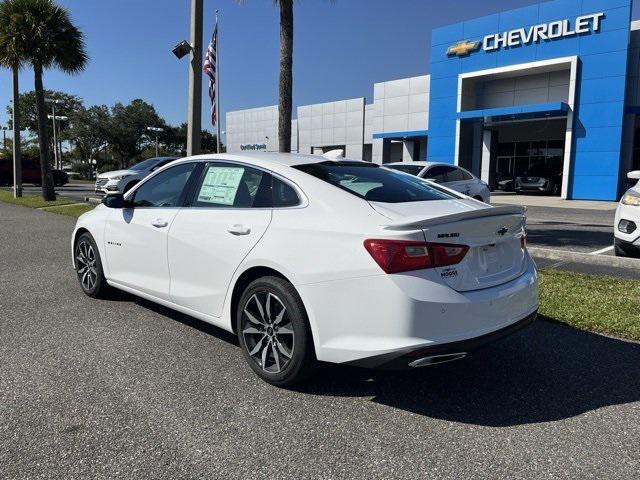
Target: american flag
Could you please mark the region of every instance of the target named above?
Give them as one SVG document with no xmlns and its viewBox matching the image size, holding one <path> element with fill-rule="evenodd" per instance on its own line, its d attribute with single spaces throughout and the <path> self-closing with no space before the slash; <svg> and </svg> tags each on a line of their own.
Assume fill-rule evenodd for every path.
<svg viewBox="0 0 640 480">
<path fill-rule="evenodd" d="M 217 122 L 216 82 L 217 58 L 218 29 L 217 22 L 213 33 L 212 38 L 205 55 L 203 69 L 204 73 L 209 77 L 209 95 L 211 102 L 211 121 L 213 126 L 216 126 Z"/>
</svg>

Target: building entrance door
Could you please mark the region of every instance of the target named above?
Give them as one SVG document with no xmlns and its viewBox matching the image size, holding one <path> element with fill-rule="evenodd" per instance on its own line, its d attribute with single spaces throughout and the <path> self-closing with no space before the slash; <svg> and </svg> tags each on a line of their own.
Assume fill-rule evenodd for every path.
<svg viewBox="0 0 640 480">
<path fill-rule="evenodd" d="M 554 171 L 562 172 L 564 145 L 564 140 L 541 140 L 537 141 L 515 142 L 498 142 L 497 155 L 492 162 L 492 171 L 496 189 L 513 191 L 515 178 L 523 175 L 534 166 L 543 166 Z"/>
</svg>

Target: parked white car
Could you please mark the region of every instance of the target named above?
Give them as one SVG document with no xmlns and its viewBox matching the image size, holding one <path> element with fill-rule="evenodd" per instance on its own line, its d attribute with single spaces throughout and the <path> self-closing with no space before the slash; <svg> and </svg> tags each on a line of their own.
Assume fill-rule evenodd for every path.
<svg viewBox="0 0 640 480">
<path fill-rule="evenodd" d="M 136 184 L 152 172 L 177 159 L 179 157 L 157 157 L 145 160 L 134 165 L 127 169 L 107 172 L 99 174 L 95 183 L 95 194 L 104 195 L 108 193 L 126 192 Z"/>
<path fill-rule="evenodd" d="M 81 288 L 88 296 L 99 297 L 113 286 L 236 333 L 248 364 L 265 382 L 287 386 L 309 375 L 318 360 L 372 367 L 419 367 L 463 358 L 476 347 L 510 333 L 534 320 L 538 307 L 538 274 L 526 248 L 524 208 L 517 206 L 492 207 L 430 182 L 367 162 L 328 160 L 320 156 L 268 153 L 202 155 L 179 160 L 150 175 L 126 194 L 107 195 L 102 204 L 79 218 L 71 239 L 72 257 Z"/>
<path fill-rule="evenodd" d="M 615 245 L 615 252 L 617 256 L 625 256 L 640 257 L 640 171 L 632 171 L 627 175 L 630 180 L 637 181 L 636 185 L 627 191 L 620 201 L 616 211 L 614 227 Z"/>
<path fill-rule="evenodd" d="M 471 197 L 486 203 L 490 203 L 490 190 L 488 185 L 483 181 L 465 169 L 454 165 L 434 162 L 415 161 L 413 162 L 393 162 L 384 164 L 383 166 L 389 168 L 397 170 L 423 178 L 445 186 Z"/>
</svg>

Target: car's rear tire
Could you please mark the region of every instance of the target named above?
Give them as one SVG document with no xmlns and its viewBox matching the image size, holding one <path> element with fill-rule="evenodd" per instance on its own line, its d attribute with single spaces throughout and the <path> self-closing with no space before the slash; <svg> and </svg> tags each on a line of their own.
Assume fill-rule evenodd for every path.
<svg viewBox="0 0 640 480">
<path fill-rule="evenodd" d="M 91 234 L 85 231 L 78 239 L 74 248 L 74 261 L 78 278 L 82 291 L 87 295 L 93 298 L 104 298 L 112 288 L 107 283 L 105 277 L 98 248 Z"/>
<path fill-rule="evenodd" d="M 246 360 L 253 371 L 262 379 L 268 383 L 282 387 L 290 386 L 305 379 L 313 373 L 317 366 L 313 341 L 306 312 L 301 299 L 292 284 L 281 278 L 269 276 L 257 279 L 246 288 L 239 301 L 236 316 L 236 328 L 239 342 Z"/>
</svg>

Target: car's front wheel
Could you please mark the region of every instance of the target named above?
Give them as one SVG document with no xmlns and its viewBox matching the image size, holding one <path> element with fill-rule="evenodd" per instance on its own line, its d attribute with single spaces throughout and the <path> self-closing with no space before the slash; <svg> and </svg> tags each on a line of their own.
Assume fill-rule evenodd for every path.
<svg viewBox="0 0 640 480">
<path fill-rule="evenodd" d="M 315 356 L 312 338 L 305 309 L 299 296 L 293 285 L 279 277 L 263 277 L 252 282 L 245 290 L 240 300 L 236 314 L 237 335 L 246 360 L 254 372 L 265 381 L 276 386 L 290 386 L 303 380 L 313 373 L 317 363 Z"/>
<path fill-rule="evenodd" d="M 87 295 L 94 298 L 98 298 L 103 296 L 109 291 L 109 287 L 106 281 L 98 249 L 93 237 L 88 232 L 81 234 L 75 245 L 74 254 L 77 275 L 82 291 Z"/>
</svg>

